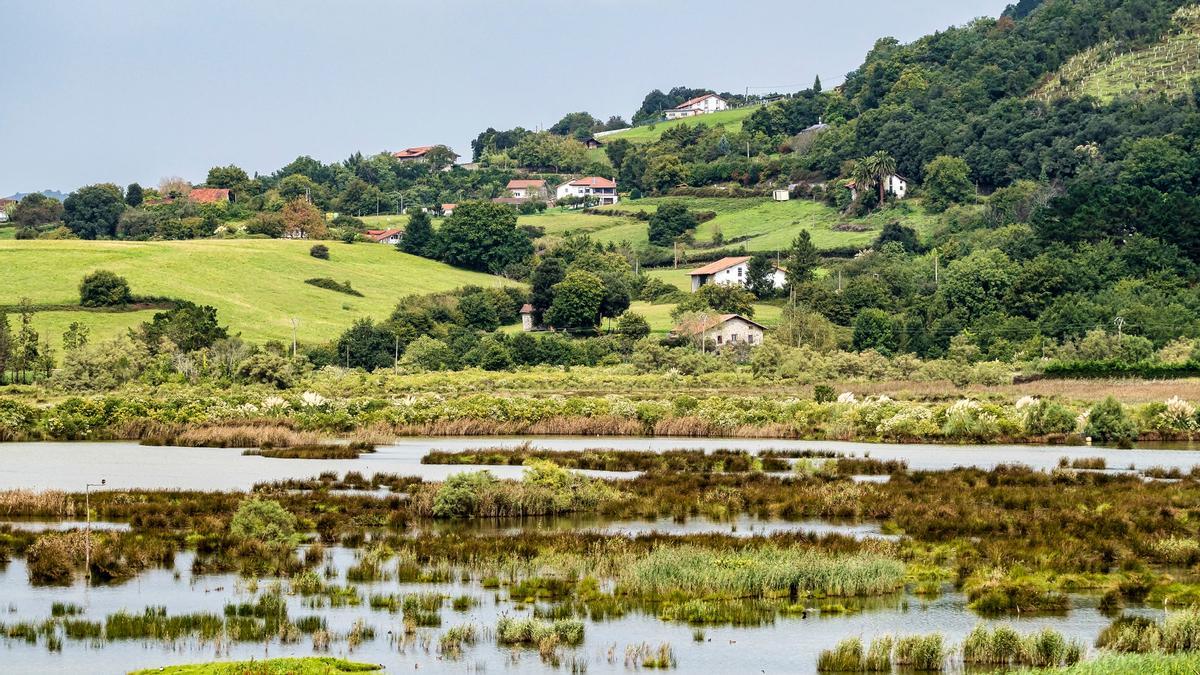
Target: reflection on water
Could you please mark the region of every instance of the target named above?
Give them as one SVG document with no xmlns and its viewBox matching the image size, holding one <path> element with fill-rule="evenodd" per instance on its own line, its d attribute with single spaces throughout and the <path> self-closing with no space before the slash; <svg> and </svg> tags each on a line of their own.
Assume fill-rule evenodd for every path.
<svg viewBox="0 0 1200 675">
<path fill-rule="evenodd" d="M 635 536 L 652 533 L 670 535 L 723 534 L 742 537 L 769 536 L 774 534 L 801 533 L 816 535 L 838 534 L 855 538 L 898 539 L 898 535 L 884 534 L 877 523 L 848 522 L 810 519 L 794 521 L 780 520 L 761 520 L 745 514 L 727 519 L 715 520 L 704 517 L 693 517 L 682 520 L 665 517 L 647 520 L 612 520 L 593 515 L 576 514 L 568 516 L 521 518 L 481 519 L 462 521 L 426 521 L 415 526 L 412 530 L 440 533 L 471 533 L 485 535 L 509 535 L 531 530 L 548 532 L 571 531 L 586 531 L 610 535 Z"/>
<path fill-rule="evenodd" d="M 75 529 L 82 530 L 86 529 L 90 526 L 86 521 L 66 520 L 58 521 L 15 519 L 0 519 L 0 530 L 8 528 L 33 532 L 52 531 L 63 531 Z M 95 531 L 127 531 L 131 529 L 130 523 L 98 521 L 91 521 L 90 528 Z"/>
<path fill-rule="evenodd" d="M 339 473 L 358 471 L 368 476 L 380 472 L 420 476 L 435 481 L 473 467 L 420 464 L 420 459 L 430 450 L 456 451 L 484 447 L 515 447 L 531 441 L 537 448 L 566 451 L 599 448 L 656 451 L 675 449 L 738 449 L 757 451 L 768 449 L 821 450 L 885 460 L 905 460 L 913 470 L 943 470 L 961 466 L 988 468 L 1005 463 L 1015 463 L 1046 470 L 1056 467 L 1060 458 L 1077 459 L 1103 456 L 1110 469 L 1165 467 L 1187 471 L 1200 463 L 1200 449 L 1151 449 L 1121 450 L 1092 447 L 985 445 L 874 444 L 853 442 L 738 439 L 510 437 L 502 438 L 405 438 L 353 460 L 290 460 L 241 455 L 240 449 L 141 446 L 130 442 L 16 443 L 0 444 L 0 489 L 24 488 L 81 491 L 84 484 L 106 478 L 109 489 L 146 488 L 150 489 L 247 490 L 257 482 L 309 478 L 327 470 Z M 518 466 L 486 467 L 499 477 L 518 477 L 524 469 Z M 593 475 L 622 477 L 628 473 L 586 472 Z"/>
<path fill-rule="evenodd" d="M 668 642 L 675 648 L 680 672 L 814 672 L 818 652 L 849 636 L 871 637 L 939 631 L 953 644 L 982 621 L 966 609 L 964 596 L 950 592 L 930 601 L 904 594 L 843 604 L 862 610 L 847 614 L 781 614 L 768 624 L 752 627 L 705 627 L 703 642 L 694 642 L 690 625 L 660 621 L 651 607 L 611 621 L 586 621 L 584 645 L 565 653 L 587 663 L 588 672 L 624 672 L 623 651 L 630 644 Z M 511 667 L 521 672 L 553 672 L 557 669 L 542 663 L 535 650 L 516 650 L 496 645 L 490 633 L 500 615 L 527 616 L 532 608 L 507 601 L 505 593 L 482 588 L 478 583 L 412 584 L 393 582 L 357 584 L 363 599 L 374 593 L 440 593 L 448 597 L 470 595 L 479 603 L 467 611 L 452 610 L 447 599 L 441 610 L 442 628 L 418 628 L 414 638 L 403 640 L 402 614 L 371 610 L 367 605 L 311 609 L 298 596 L 286 596 L 289 616 L 322 615 L 331 631 L 345 634 L 360 617 L 376 629 L 376 637 L 349 653 L 345 642 L 334 642 L 329 654 L 383 664 L 392 672 L 419 670 L 423 672 L 506 671 Z M 233 575 L 191 575 L 191 552 L 177 557 L 175 570 L 151 570 L 124 584 L 110 586 L 30 587 L 22 559 L 0 569 L 0 593 L 5 609 L 0 622 L 48 619 L 52 602 L 74 603 L 86 609 L 82 618 L 103 622 L 105 616 L 123 609 L 138 613 L 148 605 L 165 605 L 171 615 L 199 612 L 222 613 L 225 603 L 252 601 L 246 582 Z M 171 644 L 136 641 L 93 642 L 65 640 L 61 652 L 49 652 L 43 639 L 33 646 L 20 640 L 0 640 L 5 672 L 36 673 L 120 673 L 131 669 L 215 659 L 243 659 L 314 654 L 307 637 L 294 644 L 267 643 L 215 645 L 185 639 Z M 1063 616 L 1012 619 L 1005 621 L 1025 633 L 1049 626 L 1090 646 L 1108 620 L 1097 611 L 1093 598 L 1074 597 L 1075 610 Z M 461 660 L 446 660 L 436 653 L 437 636 L 447 628 L 471 622 L 482 632 L 479 643 L 465 649 Z M 332 549 L 328 555 L 338 583 L 345 583 L 345 570 L 356 561 L 354 550 Z M 1158 611 L 1134 610 L 1148 616 L 1159 616 Z M 263 579 L 260 590 L 274 583 Z"/>
</svg>

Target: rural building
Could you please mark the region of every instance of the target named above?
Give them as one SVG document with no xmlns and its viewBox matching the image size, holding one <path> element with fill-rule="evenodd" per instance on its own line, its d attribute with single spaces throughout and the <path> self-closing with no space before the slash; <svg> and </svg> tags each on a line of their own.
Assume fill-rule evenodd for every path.
<svg viewBox="0 0 1200 675">
<path fill-rule="evenodd" d="M 578 179 L 560 185 L 556 191 L 556 197 L 560 200 L 570 197 L 592 198 L 601 205 L 616 204 L 619 200 L 617 193 L 617 186 L 615 182 L 605 178 L 592 176 Z"/>
<path fill-rule="evenodd" d="M 706 94 L 686 101 L 675 108 L 664 111 L 664 115 L 668 120 L 685 118 L 725 110 L 729 107 L 725 100 L 715 94 Z"/>
<path fill-rule="evenodd" d="M 531 304 L 527 303 L 520 308 L 520 313 L 522 320 L 522 330 L 525 332 L 530 332 L 534 330 L 533 318 L 534 308 Z"/>
<path fill-rule="evenodd" d="M 594 137 L 590 137 L 584 141 L 584 145 L 589 149 L 594 149 L 599 148 L 603 146 L 603 142 L 599 140 L 593 136 Z"/>
<path fill-rule="evenodd" d="M 750 256 L 739 256 L 737 257 L 727 257 L 704 266 L 691 272 L 691 289 L 693 293 L 699 290 L 704 284 L 718 284 L 746 286 L 748 278 Z M 786 283 L 786 274 L 783 268 L 774 265 L 773 272 L 773 281 L 775 288 L 783 288 Z"/>
<path fill-rule="evenodd" d="M 215 204 L 213 203 L 226 204 L 232 202 L 233 200 L 230 190 L 221 188 L 194 188 L 189 193 L 188 197 L 189 201 L 199 204 Z"/>
<path fill-rule="evenodd" d="M 387 229 L 385 230 L 367 230 L 366 237 L 376 243 L 380 243 L 394 245 L 400 242 L 403 236 L 404 229 Z"/>
<path fill-rule="evenodd" d="M 773 200 L 779 202 L 786 201 L 790 201 L 790 193 L 788 189 L 775 189 L 773 192 Z"/>
<path fill-rule="evenodd" d="M 545 180 L 521 179 L 515 179 L 508 182 L 506 189 L 512 198 L 519 200 L 544 200 L 548 199 L 548 194 Z"/>
<path fill-rule="evenodd" d="M 893 174 L 888 176 L 885 182 L 885 192 L 893 196 L 898 199 L 904 199 L 907 193 L 908 187 L 908 180 L 897 174 Z M 857 186 L 855 182 L 851 181 L 845 185 L 851 192 L 852 199 L 857 199 Z"/>
<path fill-rule="evenodd" d="M 402 161 L 424 161 L 429 152 L 439 146 L 433 145 L 428 146 L 419 146 L 397 151 L 392 153 L 393 156 Z M 452 160 L 457 160 L 459 156 L 451 151 Z"/>
<path fill-rule="evenodd" d="M 684 322 L 671 331 L 676 336 L 696 339 L 701 338 L 704 343 L 712 342 L 719 349 L 744 343 L 751 346 L 761 345 L 766 328 L 760 324 L 737 314 L 700 316 L 696 320 Z"/>
<path fill-rule="evenodd" d="M 442 216 L 447 217 L 452 216 L 458 204 L 452 203 L 442 203 L 441 208 Z"/>
</svg>

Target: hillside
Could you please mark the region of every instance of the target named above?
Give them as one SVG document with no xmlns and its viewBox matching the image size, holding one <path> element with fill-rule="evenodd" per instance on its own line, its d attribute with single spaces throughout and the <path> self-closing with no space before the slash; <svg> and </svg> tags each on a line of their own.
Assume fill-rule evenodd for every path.
<svg viewBox="0 0 1200 675">
<path fill-rule="evenodd" d="M 317 260 L 308 254 L 312 242 L 275 240 L 196 240 L 180 242 L 1 241 L 0 251 L 0 304 L 15 304 L 22 296 L 44 304 L 70 304 L 78 302 L 78 283 L 85 274 L 96 269 L 108 269 L 127 278 L 136 294 L 173 297 L 216 306 L 222 323 L 252 342 L 273 339 L 291 341 L 290 316 L 299 319 L 299 339 L 310 344 L 334 338 L 356 319 L 365 316 L 385 318 L 404 295 L 448 290 L 466 285 L 492 286 L 509 282 L 493 276 L 460 270 L 437 262 L 400 253 L 385 245 L 325 242 L 331 249 L 330 261 Z M 150 313 L 49 312 L 38 316 L 37 321 L 55 340 L 72 319 L 95 326 L 95 335 L 112 334 L 146 319 Z M 305 278 L 326 277 L 348 282 L 365 297 L 352 296 L 304 284 Z"/>
<path fill-rule="evenodd" d="M 711 126 L 723 125 L 728 132 L 735 133 L 741 130 L 743 121 L 756 111 L 759 106 L 748 106 L 740 108 L 731 109 L 691 118 L 667 121 L 633 127 L 599 135 L 600 139 L 606 142 L 618 139 L 623 139 L 635 143 L 651 143 L 659 140 L 665 131 L 674 127 L 689 126 L 701 123 Z"/>
<path fill-rule="evenodd" d="M 1174 96 L 1190 93 L 1193 79 L 1200 70 L 1200 4 L 1178 9 L 1172 17 L 1172 30 L 1158 42 L 1147 47 L 1132 50 L 1110 40 L 1077 54 L 1055 73 L 1050 74 L 1032 97 L 1045 101 L 1066 97 L 1076 98 L 1090 96 L 1107 103 L 1120 96 L 1140 96 L 1164 94 Z"/>
</svg>

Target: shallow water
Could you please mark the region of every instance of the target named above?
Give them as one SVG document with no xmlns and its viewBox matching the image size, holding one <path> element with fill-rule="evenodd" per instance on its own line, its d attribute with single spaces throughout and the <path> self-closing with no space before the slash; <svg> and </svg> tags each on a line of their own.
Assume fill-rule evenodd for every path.
<svg viewBox="0 0 1200 675">
<path fill-rule="evenodd" d="M 625 647 L 642 642 L 672 644 L 678 661 L 678 672 L 752 672 L 781 673 L 814 672 L 818 652 L 849 636 L 899 635 L 939 631 L 956 644 L 981 620 L 965 608 L 964 596 L 953 592 L 929 601 L 903 594 L 867 601 L 868 608 L 857 614 L 778 618 L 773 624 L 757 627 L 705 627 L 705 642 L 695 643 L 689 625 L 663 622 L 637 610 L 615 621 L 586 621 L 584 645 L 563 651 L 564 664 L 572 657 L 586 662 L 589 672 L 625 672 Z M 386 665 L 389 671 L 456 672 L 554 672 L 533 649 L 514 649 L 497 645 L 490 634 L 499 615 L 528 615 L 529 608 L 518 608 L 501 593 L 481 588 L 477 583 L 411 584 L 383 582 L 357 585 L 364 599 L 372 593 L 439 592 L 447 596 L 472 595 L 481 603 L 467 612 L 452 611 L 447 600 L 441 611 L 443 628 L 418 628 L 416 641 L 402 647 L 392 643 L 388 633 L 401 634 L 401 616 L 365 606 L 317 609 L 304 608 L 299 597 L 287 596 L 291 618 L 316 614 L 326 617 L 330 631 L 345 632 L 360 617 L 375 628 L 377 637 L 349 653 L 344 642 L 335 642 L 328 653 Z M 171 615 L 203 611 L 221 614 L 225 603 L 252 601 L 245 582 L 232 575 L 191 576 L 192 553 L 177 556 L 176 570 L 152 570 L 125 584 L 112 586 L 30 587 L 23 561 L 16 560 L 0 571 L 0 622 L 47 619 L 52 602 L 72 602 L 86 608 L 84 618 L 103 622 L 104 616 L 122 609 L 139 613 L 148 605 L 165 605 Z M 136 641 L 114 641 L 102 644 L 66 640 L 60 653 L 16 640 L 0 641 L 0 662 L 5 673 L 120 673 L 131 669 L 210 660 L 312 655 L 308 637 L 293 645 L 236 643 L 224 649 L 187 639 L 171 644 Z M 1110 621 L 1101 615 L 1090 598 L 1072 598 L 1078 608 L 1063 616 L 1004 620 L 1024 633 L 1048 626 L 1089 645 Z M 477 645 L 465 648 L 461 660 L 444 660 L 436 652 L 437 637 L 448 627 L 472 622 L 481 633 Z M 329 554 L 341 577 L 354 560 L 354 551 L 333 548 Z M 272 581 L 264 580 L 258 588 L 266 589 Z M 1159 612 L 1134 610 L 1153 617 Z"/>
<path fill-rule="evenodd" d="M 419 460 L 430 450 L 454 451 L 487 447 L 515 447 L 530 441 L 538 448 L 554 450 L 581 450 L 599 448 L 656 451 L 675 449 L 742 449 L 752 451 L 768 449 L 801 449 L 824 450 L 879 459 L 903 459 L 915 470 L 943 470 L 961 466 L 974 466 L 987 469 L 1003 463 L 1020 463 L 1042 470 L 1056 467 L 1060 458 L 1106 457 L 1109 469 L 1176 467 L 1186 471 L 1200 464 L 1200 450 L 1150 449 L 1123 450 L 1088 447 L 993 445 L 874 444 L 853 442 L 738 439 L 524 437 L 472 438 L 405 438 L 356 459 L 333 460 L 277 459 L 242 455 L 240 449 L 143 446 L 128 442 L 61 442 L 0 444 L 0 489 L 53 489 L 80 491 L 85 483 L 106 479 L 108 489 L 150 488 L 154 489 L 246 490 L 258 482 L 312 477 L 324 471 L 358 471 L 367 476 L 380 472 L 415 475 L 435 481 L 471 468 L 463 466 L 422 465 Z M 518 466 L 485 467 L 499 477 L 518 477 L 524 469 Z M 621 477 L 629 473 L 587 472 L 592 475 Z"/>
</svg>

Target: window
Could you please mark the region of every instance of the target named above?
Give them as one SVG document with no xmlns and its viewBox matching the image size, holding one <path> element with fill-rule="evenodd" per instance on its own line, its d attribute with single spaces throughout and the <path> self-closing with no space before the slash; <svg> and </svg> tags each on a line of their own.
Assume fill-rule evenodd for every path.
<svg viewBox="0 0 1200 675">
<path fill-rule="evenodd" d="M 740 279 L 743 275 L 743 270 L 740 266 L 737 269 L 737 275 Z"/>
<path fill-rule="evenodd" d="M 755 341 L 755 336 L 752 334 L 748 334 L 747 339 L 747 343 L 752 345 Z"/>
<path fill-rule="evenodd" d="M 731 334 L 731 342 L 733 343 L 737 343 L 738 341 L 738 336 L 737 334 L 733 334 L 732 336 Z"/>
<path fill-rule="evenodd" d="M 723 343 L 723 337 L 721 334 L 717 334 L 716 339 L 716 343 L 719 345 Z"/>
</svg>

